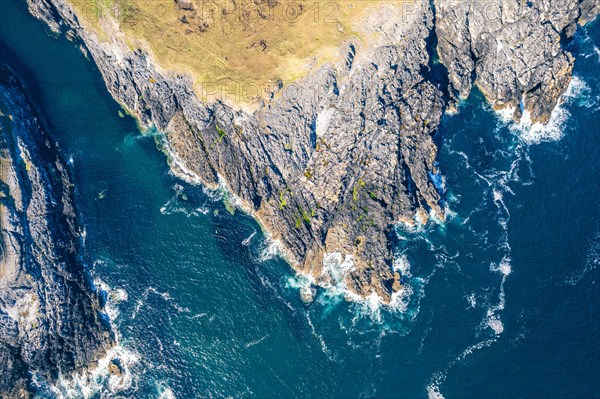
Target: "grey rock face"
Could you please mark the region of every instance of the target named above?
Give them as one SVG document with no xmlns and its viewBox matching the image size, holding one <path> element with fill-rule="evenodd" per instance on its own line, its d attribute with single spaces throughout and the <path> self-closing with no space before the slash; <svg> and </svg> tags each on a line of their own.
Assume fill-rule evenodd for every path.
<svg viewBox="0 0 600 399">
<path fill-rule="evenodd" d="M 100 303 L 97 294 L 93 292 L 89 276 L 78 258 L 79 233 L 72 201 L 72 185 L 68 171 L 57 155 L 57 149 L 40 127 L 23 93 L 19 83 L 8 69 L 0 65 L 0 337 L 0 397 L 27 397 L 29 388 L 35 389 L 36 381 L 52 381 L 60 374 L 65 374 L 88 367 L 112 344 L 112 337 L 108 324 L 99 317 Z"/>
<path fill-rule="evenodd" d="M 577 2 L 565 0 L 550 0 L 526 2 L 511 0 L 476 2 L 460 2 L 436 0 L 435 5 L 437 18 L 436 31 L 439 42 L 438 49 L 442 62 L 447 66 L 453 90 L 462 98 L 467 97 L 473 84 L 477 85 L 496 108 L 515 108 L 514 119 L 520 119 L 523 111 L 528 111 L 532 122 L 547 122 L 551 113 L 570 82 L 574 58 L 562 45 L 561 37 L 571 37 L 578 22 L 585 23 L 599 12 L 598 2 Z"/>
<path fill-rule="evenodd" d="M 515 1 L 460 3 L 444 1 L 416 1 L 412 7 L 397 8 L 392 3 L 383 5 L 363 28 L 368 32 L 379 32 L 379 40 L 367 46 L 348 41 L 339 63 L 326 64 L 294 84 L 275 92 L 273 99 L 252 113 L 239 110 L 222 101 L 205 103 L 195 95 L 191 79 L 159 70 L 149 55 L 140 50 L 130 51 L 116 34 L 109 43 L 99 41 L 94 34 L 83 29 L 68 3 L 62 0 L 28 0 L 33 13 L 56 29 L 70 30 L 81 39 L 100 70 L 113 97 L 138 117 L 143 126 L 155 125 L 165 133 L 164 146 L 170 156 L 173 170 L 192 180 L 211 186 L 224 184 L 284 248 L 284 254 L 295 269 L 313 277 L 323 287 L 341 283 L 360 298 L 375 293 L 385 302 L 391 301 L 393 294 L 401 289 L 400 276 L 393 268 L 392 239 L 397 222 L 414 223 L 415 218 L 427 219 L 428 215 L 445 218 L 440 203 L 441 194 L 431 178 L 439 172 L 435 162 L 437 149 L 432 137 L 447 106 L 457 97 L 466 97 L 476 83 L 496 107 L 517 106 L 522 102 L 534 121 L 545 121 L 568 85 L 574 57 L 561 47 L 561 33 L 571 34 L 576 23 L 587 21 L 599 11 L 596 2 L 571 3 L 563 0 L 533 1 L 531 5 Z M 430 53 L 437 39 L 440 59 L 447 70 L 445 83 Z M 341 263 L 353 266 L 342 271 Z"/>
</svg>

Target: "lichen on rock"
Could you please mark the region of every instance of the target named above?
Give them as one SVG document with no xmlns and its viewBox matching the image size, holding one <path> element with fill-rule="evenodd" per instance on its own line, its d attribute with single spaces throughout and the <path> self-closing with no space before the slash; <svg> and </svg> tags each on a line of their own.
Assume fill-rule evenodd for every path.
<svg viewBox="0 0 600 399">
<path fill-rule="evenodd" d="M 439 0 L 378 4 L 354 29 L 370 40 L 349 39 L 340 45 L 337 59 L 318 66 L 302 79 L 275 87 L 272 97 L 258 108 L 250 111 L 225 99 L 208 101 L 194 92 L 194 78 L 162 69 L 147 48 L 129 49 L 123 33 L 113 24 L 106 41 L 81 25 L 78 15 L 66 0 L 28 0 L 32 12 L 52 27 L 74 32 L 96 63 L 112 95 L 145 126 L 155 126 L 165 133 L 163 144 L 169 155 L 172 169 L 182 177 L 211 186 L 224 185 L 283 248 L 284 255 L 296 271 L 310 276 L 319 285 L 343 284 L 355 297 L 366 298 L 376 294 L 383 303 L 389 302 L 395 292 L 402 290 L 401 275 L 392 269 L 394 225 L 433 217 L 443 221 L 442 193 L 434 178 L 440 173 L 436 162 L 437 148 L 434 137 L 444 112 L 470 93 L 476 84 L 496 108 L 515 107 L 515 118 L 528 111 L 531 121 L 545 123 L 569 83 L 574 57 L 564 48 L 563 41 L 573 34 L 576 23 L 585 23 L 598 13 L 597 3 L 543 0 L 524 3 L 513 0 L 468 3 Z M 341 282 L 336 280 L 324 260 L 334 253 L 352 261 Z"/>
</svg>

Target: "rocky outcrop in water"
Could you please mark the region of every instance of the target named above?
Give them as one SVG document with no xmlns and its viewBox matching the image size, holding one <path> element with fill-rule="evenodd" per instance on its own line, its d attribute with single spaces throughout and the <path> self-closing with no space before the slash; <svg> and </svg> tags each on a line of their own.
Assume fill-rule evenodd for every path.
<svg viewBox="0 0 600 399">
<path fill-rule="evenodd" d="M 570 82 L 574 58 L 564 47 L 564 41 L 574 34 L 578 23 L 585 23 L 600 12 L 599 2 L 589 1 L 576 2 L 568 1 L 529 1 L 506 0 L 489 2 L 452 2 L 437 0 L 434 3 L 438 17 L 435 29 L 439 42 L 439 53 L 442 62 L 447 66 L 453 93 L 465 99 L 475 83 L 496 109 L 514 108 L 514 118 L 519 120 L 526 111 L 532 122 L 547 123 L 551 113 Z"/>
<path fill-rule="evenodd" d="M 111 94 L 146 126 L 154 125 L 166 134 L 162 144 L 169 154 L 173 170 L 191 180 L 211 186 L 225 185 L 281 245 L 286 257 L 295 269 L 312 277 L 319 286 L 344 285 L 350 294 L 363 298 L 375 293 L 384 303 L 393 300 L 393 294 L 401 290 L 401 275 L 393 268 L 394 227 L 399 223 L 414 224 L 432 218 L 445 219 L 434 136 L 444 111 L 459 98 L 467 96 L 475 83 L 496 107 L 515 107 L 515 119 L 526 111 L 533 121 L 546 121 L 570 80 L 573 58 L 560 41 L 572 35 L 576 24 L 591 19 L 598 11 L 598 4 L 587 0 L 577 3 L 561 0 L 523 2 L 511 1 L 472 3 L 442 1 L 418 1 L 408 7 L 391 3 L 380 4 L 359 28 L 365 36 L 378 38 L 368 43 L 350 40 L 340 49 L 341 61 L 321 66 L 293 85 L 275 88 L 272 99 L 255 111 L 247 112 L 225 100 L 205 103 L 194 92 L 191 78 L 161 70 L 145 50 L 130 51 L 115 24 L 109 41 L 101 42 L 93 32 L 85 30 L 70 5 L 63 0 L 29 0 L 31 12 L 56 31 L 67 30 L 79 37 L 101 72 Z"/>
<path fill-rule="evenodd" d="M 78 255 L 80 237 L 72 197 L 72 183 L 67 169 L 58 156 L 58 149 L 41 128 L 17 80 L 8 69 L 0 65 L 0 328 L 0 397 L 29 397 L 29 391 L 43 390 L 46 383 L 52 383 L 60 375 L 64 376 L 92 365 L 111 346 L 113 339 L 108 322 L 100 316 L 100 300 Z"/>
</svg>

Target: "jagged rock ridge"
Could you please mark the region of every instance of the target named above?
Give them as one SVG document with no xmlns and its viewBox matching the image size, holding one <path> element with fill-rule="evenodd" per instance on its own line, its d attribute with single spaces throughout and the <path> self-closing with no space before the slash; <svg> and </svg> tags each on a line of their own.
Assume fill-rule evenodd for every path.
<svg viewBox="0 0 600 399">
<path fill-rule="evenodd" d="M 33 14 L 45 21 L 55 31 L 67 30 L 79 37 L 101 72 L 111 94 L 146 126 L 154 125 L 165 133 L 164 147 L 169 154 L 173 170 L 190 179 L 211 186 L 224 184 L 284 248 L 285 256 L 295 269 L 312 277 L 322 286 L 344 284 L 352 295 L 364 298 L 374 293 L 384 302 L 391 302 L 394 293 L 401 291 L 401 277 L 393 267 L 394 226 L 399 222 L 410 223 L 432 216 L 444 219 L 436 160 L 437 148 L 433 139 L 443 112 L 477 85 L 497 108 L 514 107 L 517 120 L 524 113 L 534 121 L 546 122 L 570 81 L 573 57 L 561 43 L 573 34 L 576 24 L 588 21 L 599 12 L 597 1 L 546 0 L 526 2 L 507 0 L 478 3 L 442 1 L 416 1 L 410 8 L 390 3 L 380 5 L 359 29 L 377 39 L 366 44 L 350 40 L 340 49 L 341 61 L 324 65 L 290 87 L 283 87 L 268 103 L 250 114 L 223 100 L 204 104 L 193 91 L 192 78 L 163 71 L 145 50 L 130 51 L 113 20 L 109 42 L 101 42 L 93 32 L 86 30 L 66 0 L 28 0 Z M 446 71 L 440 80 L 438 66 L 433 56 L 436 41 L 438 55 Z M 341 273 L 341 265 L 351 265 Z"/>
<path fill-rule="evenodd" d="M 0 343 L 0 397 L 27 397 L 45 384 L 54 382 L 59 375 L 65 375 L 89 367 L 112 345 L 113 337 L 107 320 L 102 319 L 99 295 L 92 289 L 90 278 L 80 260 L 78 251 L 80 236 L 72 200 L 72 185 L 69 172 L 58 156 L 58 150 L 39 125 L 18 81 L 6 67 L 0 65 Z"/>
</svg>

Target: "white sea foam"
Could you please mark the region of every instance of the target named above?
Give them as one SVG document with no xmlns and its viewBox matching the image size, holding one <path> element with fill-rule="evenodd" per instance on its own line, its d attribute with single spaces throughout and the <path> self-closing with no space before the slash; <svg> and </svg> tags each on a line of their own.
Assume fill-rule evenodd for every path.
<svg viewBox="0 0 600 399">
<path fill-rule="evenodd" d="M 497 338 L 491 338 L 486 340 L 482 341 L 470 346 L 463 351 L 455 360 L 458 361 L 463 360 L 468 356 L 472 354 L 476 351 L 489 346 L 496 342 Z"/>
<path fill-rule="evenodd" d="M 477 304 L 477 301 L 475 293 L 472 293 L 466 297 L 467 301 L 469 304 L 469 308 L 475 308 Z"/>
<path fill-rule="evenodd" d="M 110 296 L 112 300 L 115 304 L 120 304 L 118 303 L 124 302 L 128 300 L 128 295 L 126 291 L 125 290 L 121 288 L 117 288 L 113 292 L 112 291 Z"/>
<path fill-rule="evenodd" d="M 496 315 L 489 318 L 487 324 L 495 333 L 497 335 L 501 334 L 503 332 L 504 328 L 503 324 L 500 319 L 499 316 Z"/>
<path fill-rule="evenodd" d="M 398 271 L 401 275 L 405 277 L 409 277 L 411 276 L 410 271 L 410 264 L 406 255 L 403 254 L 401 255 L 394 257 L 393 268 L 394 271 Z"/>
<path fill-rule="evenodd" d="M 260 250 L 259 259 L 260 262 L 264 262 L 272 259 L 285 253 L 284 248 L 282 243 L 278 240 L 273 239 L 271 235 L 267 233 L 262 244 L 262 249 Z"/>
<path fill-rule="evenodd" d="M 156 136 L 160 139 L 160 143 L 165 152 L 168 156 L 170 165 L 170 173 L 176 176 L 189 183 L 198 185 L 202 184 L 202 180 L 192 171 L 187 167 L 185 163 L 178 155 L 173 149 L 168 141 L 163 135 Z"/>
<path fill-rule="evenodd" d="M 497 341 L 496 336 L 479 342 L 468 347 L 453 360 L 449 363 L 443 371 L 439 371 L 433 374 L 428 385 L 427 384 L 428 399 L 435 399 L 444 398 L 441 393 L 440 386 L 445 380 L 448 372 L 456 363 L 463 360 L 474 352 L 483 348 L 488 347 Z"/>
<path fill-rule="evenodd" d="M 247 246 L 251 243 L 250 242 L 255 235 L 256 235 L 256 231 L 252 232 L 250 235 L 242 241 L 242 245 Z"/>
<path fill-rule="evenodd" d="M 307 304 L 312 303 L 315 298 L 317 293 L 315 287 L 316 283 L 314 277 L 310 275 L 299 273 L 297 273 L 294 277 L 290 277 L 287 281 L 286 287 L 296 289 L 300 292 L 301 299 Z"/>
<path fill-rule="evenodd" d="M 98 360 L 96 367 L 85 370 L 80 373 L 75 373 L 68 376 L 60 375 L 56 383 L 49 388 L 58 399 L 82 398 L 90 398 L 95 396 L 99 391 L 107 389 L 112 395 L 131 387 L 134 379 L 134 376 L 131 369 L 139 360 L 139 356 L 122 345 L 118 344 L 107 352 L 105 356 Z M 119 359 L 122 370 L 122 374 L 111 374 L 109 370 L 109 365 L 113 359 Z"/>
<path fill-rule="evenodd" d="M 521 120 L 517 123 L 511 118 L 516 108 L 507 108 L 496 112 L 500 119 L 509 126 L 512 131 L 519 135 L 522 140 L 528 145 L 561 140 L 563 136 L 567 120 L 571 115 L 565 106 L 588 96 L 590 90 L 586 83 L 578 77 L 574 76 L 562 97 L 557 105 L 551 113 L 549 121 L 545 124 L 537 122 L 535 124 L 531 119 L 531 114 L 526 108 L 523 112 Z"/>
<path fill-rule="evenodd" d="M 326 253 L 323 258 L 322 276 L 329 276 L 326 283 L 321 283 L 321 286 L 326 289 L 325 295 L 329 298 L 337 298 L 341 297 L 352 302 L 360 302 L 366 300 L 348 289 L 345 281 L 347 274 L 355 268 L 353 256 L 351 255 L 345 255 L 339 252 L 333 252 L 331 253 Z"/>
<path fill-rule="evenodd" d="M 542 142 L 557 141 L 562 138 L 566 122 L 569 116 L 568 112 L 562 105 L 558 105 L 552 112 L 549 120 L 546 124 L 538 123 L 540 122 L 533 123 L 531 119 L 531 115 L 529 111 L 524 111 L 521 121 L 518 127 L 521 133 L 521 137 L 527 144 L 538 144 Z"/>
<path fill-rule="evenodd" d="M 134 375 L 131 368 L 139 362 L 139 355 L 120 343 L 121 339 L 118 329 L 114 323 L 120 314 L 118 305 L 128 300 L 128 293 L 122 288 L 113 289 L 107 284 L 97 277 L 93 283 L 101 290 L 107 292 L 107 301 L 104 310 L 111 322 L 116 344 L 106 352 L 104 356 L 98 360 L 95 366 L 70 375 L 60 375 L 55 384 L 48 387 L 58 399 L 83 398 L 95 397 L 99 392 L 108 390 L 111 395 L 130 388 L 134 380 Z M 114 359 L 119 360 L 120 373 L 110 373 L 109 366 Z"/>
<path fill-rule="evenodd" d="M 382 320 L 381 310 L 389 311 L 397 313 L 407 313 L 414 291 L 413 284 L 417 284 L 423 286 L 424 281 L 420 278 L 413 278 L 410 269 L 410 263 L 405 255 L 396 255 L 394 261 L 393 268 L 401 274 L 405 281 L 400 290 L 391 294 L 391 298 L 389 303 L 384 305 L 380 298 L 375 294 L 370 297 L 366 303 L 370 312 L 369 315 L 373 320 L 380 321 Z M 424 292 L 420 291 L 420 296 Z"/>
<path fill-rule="evenodd" d="M 493 190 L 493 198 L 495 202 L 501 202 L 503 200 L 503 196 L 501 192 L 497 190 Z"/>
<path fill-rule="evenodd" d="M 157 389 L 158 399 L 176 399 L 176 397 L 171 388 L 168 386 L 166 382 L 162 382 L 158 384 L 157 385 Z"/>
<path fill-rule="evenodd" d="M 432 384 L 427 387 L 428 399 L 445 399 L 444 397 L 440 391 L 438 386 L 434 384 Z"/>
<path fill-rule="evenodd" d="M 180 184 L 176 184 L 172 187 L 175 193 L 160 209 L 161 214 L 166 215 L 171 215 L 176 213 L 180 213 L 184 214 L 188 217 L 195 217 L 201 214 L 205 215 L 209 213 L 209 209 L 203 206 L 192 209 L 188 206 L 180 205 L 180 198 L 185 198 L 184 188 Z"/>
<path fill-rule="evenodd" d="M 416 212 L 412 220 L 408 221 L 403 220 L 396 222 L 396 227 L 403 231 L 407 233 L 414 234 L 422 233 L 425 230 L 426 224 L 425 218 L 418 212 Z"/>
<path fill-rule="evenodd" d="M 404 283 L 402 289 L 392 294 L 389 303 L 385 303 L 379 295 L 374 291 L 366 297 L 359 296 L 348 288 L 346 284 L 346 275 L 355 268 L 353 256 L 336 252 L 324 254 L 322 274 L 329 277 L 318 285 L 326 289 L 317 299 L 318 303 L 327 307 L 334 306 L 344 301 L 350 302 L 356 318 L 368 317 L 372 322 L 382 323 L 384 313 L 405 313 L 408 309 L 414 292 L 411 283 L 423 284 L 423 279 L 417 278 L 411 278 L 409 262 L 405 255 L 396 256 L 393 268 L 401 273 L 403 277 L 410 280 Z M 314 276 L 298 273 L 296 276 L 287 280 L 287 287 L 299 290 L 305 302 L 312 302 L 316 294 L 315 287 L 317 283 Z"/>
<path fill-rule="evenodd" d="M 299 273 L 294 276 L 295 277 L 290 277 L 287 281 L 287 287 L 290 288 L 299 289 L 299 290 L 307 286 L 309 286 L 316 283 L 313 276 Z"/>
<path fill-rule="evenodd" d="M 595 57 L 600 64 L 600 50 L 593 42 L 591 38 L 588 34 L 585 34 L 584 38 L 583 39 L 583 43 L 591 45 L 591 50 L 583 54 L 583 57 L 587 59 L 588 58 Z"/>
<path fill-rule="evenodd" d="M 578 284 L 585 279 L 586 276 L 591 272 L 597 269 L 600 265 L 600 233 L 596 233 L 589 243 L 585 261 L 583 268 L 575 271 L 571 274 L 565 279 L 566 284 L 574 286 Z"/>
<path fill-rule="evenodd" d="M 317 332 L 313 323 L 308 313 L 306 313 L 307 322 L 311 329 L 311 331 L 313 335 L 319 342 L 322 350 L 326 355 L 330 361 L 335 361 L 335 357 L 332 352 L 328 347 L 322 335 L 318 333 Z"/>
<path fill-rule="evenodd" d="M 559 103 L 551 113 L 550 120 L 545 124 L 537 122 L 532 124 L 530 111 L 524 110 L 521 120 L 518 122 L 513 121 L 513 115 L 515 111 L 514 107 L 496 111 L 496 114 L 503 123 L 505 124 L 527 144 L 538 144 L 542 142 L 556 141 L 562 138 L 564 126 L 569 114 Z"/>
<path fill-rule="evenodd" d="M 269 337 L 269 334 L 267 334 L 257 339 L 249 342 L 245 344 L 245 348 L 249 348 L 256 345 L 260 343 Z"/>
<path fill-rule="evenodd" d="M 98 278 L 94 278 L 94 285 L 99 289 L 107 293 L 107 301 L 104 308 L 104 312 L 109 318 L 113 322 L 117 319 L 120 314 L 119 309 L 117 305 L 122 302 L 127 300 L 128 296 L 127 292 L 123 289 L 112 289 L 104 282 Z"/>
<path fill-rule="evenodd" d="M 512 271 L 511 262 L 510 264 L 510 259 L 508 256 L 504 256 L 501 261 L 497 264 L 493 262 L 490 266 L 490 271 L 495 272 L 499 272 L 505 276 L 508 276 Z"/>
<path fill-rule="evenodd" d="M 170 206 L 170 204 L 166 204 L 162 207 L 160 209 L 161 214 L 166 215 L 171 215 L 177 213 L 181 213 L 189 217 L 196 217 L 200 215 L 200 214 L 205 215 L 211 211 L 207 208 L 203 207 L 199 207 L 191 210 L 185 207 L 174 206 Z"/>
<path fill-rule="evenodd" d="M 563 97 L 567 103 L 574 104 L 587 108 L 591 108 L 597 105 L 598 98 L 591 96 L 592 91 L 589 85 L 582 79 L 574 75 L 568 88 L 564 94 Z"/>
<path fill-rule="evenodd" d="M 177 312 L 182 313 L 190 313 L 190 310 L 186 307 L 182 307 L 176 303 L 168 292 L 162 292 L 153 287 L 149 287 L 144 290 L 141 296 L 137 301 L 133 311 L 131 315 L 132 320 L 136 318 L 138 314 L 141 309 L 146 303 L 149 294 L 154 294 L 158 296 L 173 307 Z"/>
<path fill-rule="evenodd" d="M 473 170 L 477 177 L 486 182 L 489 187 L 488 195 L 484 198 L 484 204 L 489 197 L 498 209 L 498 224 L 502 230 L 499 249 L 503 249 L 504 254 L 499 262 L 490 264 L 490 271 L 500 274 L 501 278 L 497 302 L 487 308 L 481 327 L 490 329 L 493 337 L 469 346 L 458 356 L 448 364 L 446 368 L 434 374 L 427 388 L 428 398 L 443 398 L 441 387 L 449 370 L 458 362 L 478 350 L 491 345 L 496 341 L 498 336 L 504 332 L 504 325 L 499 314 L 505 307 L 506 301 L 504 287 L 505 281 L 512 272 L 510 260 L 511 250 L 508 239 L 508 222 L 510 215 L 506 202 L 506 193 L 514 195 L 513 190 L 509 187 L 509 183 L 520 181 L 518 174 L 520 165 L 523 158 L 527 159 L 527 155 L 522 149 L 520 144 L 516 149 L 511 150 L 511 154 L 517 154 L 516 158 L 512 161 L 509 170 L 481 174 L 469 165 L 468 157 L 464 154 L 457 154 L 462 156 L 468 168 Z M 477 296 L 474 292 L 465 297 L 469 308 L 476 308 L 478 304 Z"/>
<path fill-rule="evenodd" d="M 552 113 L 550 121 L 547 125 L 535 124 L 531 123 L 531 116 L 528 112 L 524 113 L 522 121 L 518 124 L 512 120 L 513 110 L 504 110 L 496 114 L 521 140 L 510 140 L 511 148 L 498 150 L 494 157 L 499 155 L 503 161 L 511 162 L 508 170 L 477 171 L 477 165 L 471 165 L 465 153 L 453 152 L 463 158 L 466 165 L 480 179 L 488 185 L 483 203 L 477 210 L 486 209 L 491 201 L 498 208 L 497 223 L 501 230 L 497 245 L 492 248 L 500 252 L 500 261 L 490 262 L 490 271 L 501 279 L 498 288 L 494 291 L 486 287 L 482 296 L 475 292 L 464 296 L 469 310 L 482 306 L 485 311 L 479 328 L 481 334 L 486 334 L 489 338 L 469 346 L 443 369 L 433 375 L 427 389 L 429 398 L 442 398 L 441 388 L 448 372 L 453 366 L 474 352 L 491 345 L 505 332 L 506 327 L 502 320 L 502 312 L 506 306 L 505 282 L 512 275 L 511 248 L 508 237 L 508 229 L 510 217 L 508 194 L 515 195 L 511 184 L 516 183 L 523 185 L 532 183 L 521 181 L 522 172 L 529 168 L 529 176 L 534 177 L 528 152 L 529 145 L 561 139 L 564 133 L 569 115 L 569 107 L 573 106 L 590 108 L 598 105 L 599 99 L 589 97 L 590 90 L 583 80 L 574 77 L 560 103 Z M 497 301 L 488 302 L 489 297 L 495 291 L 497 295 Z M 574 281 L 578 281 L 580 274 L 574 274 Z M 590 269 L 586 266 L 581 272 L 588 273 Z M 596 256 L 596 264 L 600 265 L 600 259 Z M 586 265 L 594 264 L 588 261 Z"/>
<path fill-rule="evenodd" d="M 338 286 L 345 290 L 345 279 L 347 274 L 355 269 L 354 260 L 352 255 L 345 255 L 339 252 L 334 252 L 332 253 L 327 253 L 323 258 L 323 274 L 331 277 L 332 281 L 332 285 L 326 288 L 333 288 L 334 286 Z"/>
<path fill-rule="evenodd" d="M 505 258 L 501 261 L 499 268 L 499 270 L 503 275 L 507 276 L 512 272 L 512 268 L 509 261 Z"/>
<path fill-rule="evenodd" d="M 216 202 L 223 200 L 223 191 L 219 190 L 219 188 L 211 188 L 204 185 L 202 187 L 203 194 L 204 193 L 211 201 Z"/>
<path fill-rule="evenodd" d="M 502 274 L 502 278 L 499 289 L 498 301 L 496 305 L 489 307 L 486 313 L 486 318 L 484 321 L 484 325 L 492 329 L 497 336 L 504 331 L 504 327 L 498 314 L 498 312 L 504 310 L 506 302 L 504 287 L 504 285 L 508 276 L 512 271 L 509 258 L 506 256 L 497 264 L 491 263 L 490 270 L 494 272 L 499 272 Z"/>
</svg>

